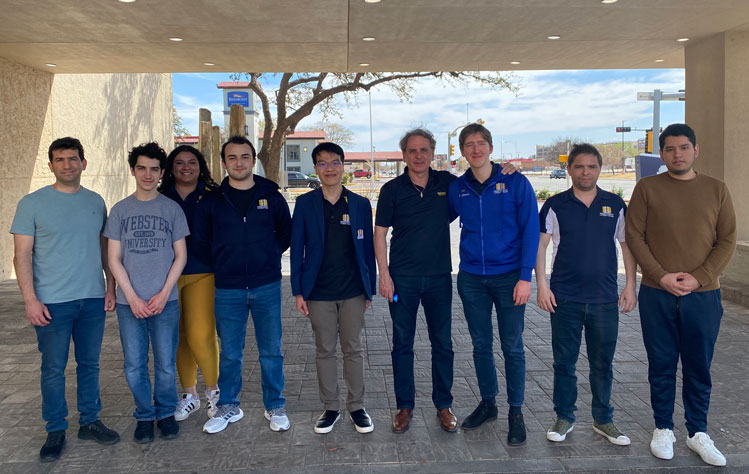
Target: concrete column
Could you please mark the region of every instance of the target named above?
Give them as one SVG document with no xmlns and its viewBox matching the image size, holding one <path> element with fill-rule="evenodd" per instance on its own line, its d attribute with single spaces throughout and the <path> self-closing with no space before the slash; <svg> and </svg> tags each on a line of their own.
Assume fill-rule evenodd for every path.
<svg viewBox="0 0 749 474">
<path fill-rule="evenodd" d="M 746 83 L 749 76 L 749 31 L 730 31 L 687 45 L 685 49 L 686 84 L 686 122 L 695 129 L 700 150 L 700 154 L 695 168 L 700 172 L 714 176 L 726 182 L 732 195 L 737 217 L 739 246 L 736 253 L 725 274 L 725 280 L 732 280 L 745 288 L 749 287 L 749 160 L 746 145 L 749 141 L 749 128 L 746 123 L 749 118 L 749 88 Z"/>
</svg>

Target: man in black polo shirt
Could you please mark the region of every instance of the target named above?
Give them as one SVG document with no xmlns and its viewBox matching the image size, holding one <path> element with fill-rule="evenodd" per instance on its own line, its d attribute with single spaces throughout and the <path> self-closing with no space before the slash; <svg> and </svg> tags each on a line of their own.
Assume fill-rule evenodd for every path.
<svg viewBox="0 0 749 474">
<path fill-rule="evenodd" d="M 391 353 L 397 409 L 392 425 L 393 432 L 402 433 L 408 429 L 415 403 L 414 368 L 414 356 L 413 349 L 419 303 L 423 306 L 432 350 L 432 397 L 442 429 L 454 433 L 458 427 L 457 419 L 452 411 L 453 355 L 451 336 L 451 319 L 452 287 L 449 228 L 451 219 L 447 193 L 449 185 L 456 177 L 447 171 L 437 171 L 430 168 L 437 142 L 428 130 L 415 129 L 406 133 L 399 143 L 406 166 L 404 174 L 386 183 L 380 190 L 375 223 L 375 252 L 380 275 L 379 291 L 388 300 L 393 326 L 393 349 Z M 390 246 L 390 266 L 388 262 L 386 238 L 389 226 L 393 228 Z"/>
<path fill-rule="evenodd" d="M 573 184 L 572 188 L 547 200 L 540 213 L 540 240 L 536 264 L 537 294 L 538 306 L 551 313 L 552 345 L 554 360 L 554 408 L 558 418 L 547 432 L 547 440 L 561 442 L 574 427 L 577 392 L 575 369 L 581 342 L 581 332 L 585 329 L 592 402 L 593 430 L 617 445 L 630 445 L 630 439 L 616 428 L 613 422 L 613 407 L 610 403 L 613 375 L 612 365 L 618 334 L 618 304 L 625 313 L 632 310 L 636 303 L 635 282 L 635 262 L 624 240 L 624 229 L 626 206 L 620 197 L 597 187 L 596 183 L 601 171 L 602 158 L 597 149 L 590 144 L 578 144 L 573 147 L 568 159 L 568 171 Z M 621 245 L 626 276 L 626 286 L 618 296 L 616 240 Z M 546 250 L 550 239 L 554 242 L 550 289 L 546 281 Z"/>
<path fill-rule="evenodd" d="M 361 339 L 365 310 L 370 306 L 376 283 L 376 271 L 373 245 L 371 204 L 368 199 L 346 189 L 341 183 L 344 153 L 340 146 L 326 141 L 313 148 L 312 157 L 322 187 L 298 197 L 292 221 L 291 262 L 291 283 L 297 310 L 309 318 L 315 335 L 317 372 L 320 396 L 325 409 L 314 424 L 315 433 L 329 433 L 340 416 L 336 347 L 339 337 L 343 356 L 344 377 L 349 391 L 345 405 L 358 433 L 370 433 L 373 429 L 372 421 L 363 406 L 364 388 L 364 366 Z"/>
</svg>

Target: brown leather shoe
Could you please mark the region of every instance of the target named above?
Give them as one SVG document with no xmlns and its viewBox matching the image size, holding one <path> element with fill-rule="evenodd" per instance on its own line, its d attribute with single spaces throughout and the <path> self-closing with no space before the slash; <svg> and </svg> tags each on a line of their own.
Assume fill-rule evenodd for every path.
<svg viewBox="0 0 749 474">
<path fill-rule="evenodd" d="M 413 415 L 413 410 L 409 409 L 399 409 L 393 419 L 392 426 L 393 432 L 398 433 L 402 433 L 408 430 L 410 421 Z"/>
<path fill-rule="evenodd" d="M 451 408 L 445 408 L 437 411 L 437 416 L 439 417 L 441 426 L 442 429 L 448 432 L 456 432 L 458 427 L 458 421 Z"/>
</svg>

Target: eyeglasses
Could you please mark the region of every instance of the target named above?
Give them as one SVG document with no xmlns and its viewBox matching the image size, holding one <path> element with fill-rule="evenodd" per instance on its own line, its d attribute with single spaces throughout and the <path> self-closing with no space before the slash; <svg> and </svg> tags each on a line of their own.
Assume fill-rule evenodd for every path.
<svg viewBox="0 0 749 474">
<path fill-rule="evenodd" d="M 319 162 L 315 165 L 321 170 L 325 170 L 329 167 L 333 169 L 335 169 L 341 167 L 342 163 L 340 160 L 335 160 L 329 163 L 325 162 Z"/>
</svg>

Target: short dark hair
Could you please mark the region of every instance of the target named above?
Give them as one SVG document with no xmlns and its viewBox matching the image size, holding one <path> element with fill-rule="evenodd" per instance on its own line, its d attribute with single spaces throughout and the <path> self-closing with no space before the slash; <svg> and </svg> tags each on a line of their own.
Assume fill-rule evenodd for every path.
<svg viewBox="0 0 749 474">
<path fill-rule="evenodd" d="M 225 161 L 225 148 L 230 144 L 249 145 L 252 151 L 252 158 L 255 159 L 256 157 L 256 152 L 255 148 L 249 139 L 243 136 L 232 136 L 222 145 L 221 150 L 221 157 L 222 161 Z"/>
<path fill-rule="evenodd" d="M 145 156 L 149 158 L 158 160 L 161 169 L 165 168 L 167 161 L 167 155 L 164 149 L 160 147 L 158 143 L 154 142 L 149 142 L 132 148 L 128 155 L 128 161 L 130 168 L 135 168 L 139 156 Z"/>
<path fill-rule="evenodd" d="M 467 137 L 473 134 L 477 133 L 481 134 L 482 138 L 488 143 L 490 147 L 493 147 L 492 135 L 488 129 L 482 125 L 478 123 L 472 123 L 463 128 L 459 136 L 459 149 L 463 150 L 464 143 Z"/>
<path fill-rule="evenodd" d="M 665 144 L 665 139 L 670 136 L 676 137 L 679 136 L 686 136 L 693 146 L 696 146 L 696 136 L 694 131 L 691 127 L 686 124 L 680 123 L 676 123 L 668 126 L 659 136 L 659 147 L 662 151 Z"/>
<path fill-rule="evenodd" d="M 60 150 L 64 150 L 73 149 L 77 150 L 79 158 L 80 158 L 82 162 L 85 158 L 84 151 L 83 147 L 81 143 L 78 139 L 71 137 L 62 137 L 64 138 L 59 138 L 53 141 L 49 147 L 48 152 L 48 157 L 50 162 L 52 162 L 53 155 L 53 151 Z"/>
<path fill-rule="evenodd" d="M 574 144 L 569 154 L 567 163 L 567 167 L 571 166 L 578 155 L 585 154 L 591 154 L 596 156 L 599 166 L 602 167 L 602 157 L 600 153 L 595 146 L 587 143 L 581 143 L 577 144 Z"/>
<path fill-rule="evenodd" d="M 317 145 L 312 151 L 312 160 L 314 165 L 318 164 L 317 163 L 317 157 L 320 152 L 327 152 L 338 155 L 340 157 L 340 161 L 343 162 L 344 160 L 344 151 L 340 146 L 335 143 L 331 142 L 324 142 Z"/>
<path fill-rule="evenodd" d="M 402 152 L 405 152 L 408 141 L 411 137 L 415 136 L 419 136 L 424 138 L 428 140 L 430 144 L 432 151 L 434 151 L 436 147 L 436 140 L 431 132 L 425 129 L 421 128 L 417 128 L 408 131 L 401 139 L 399 143 L 400 148 Z"/>
</svg>

